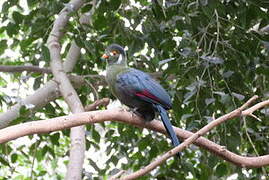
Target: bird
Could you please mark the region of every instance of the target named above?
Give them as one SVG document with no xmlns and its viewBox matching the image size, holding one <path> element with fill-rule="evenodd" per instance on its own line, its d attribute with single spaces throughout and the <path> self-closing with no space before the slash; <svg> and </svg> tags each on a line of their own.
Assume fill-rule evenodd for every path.
<svg viewBox="0 0 269 180">
<path fill-rule="evenodd" d="M 117 44 L 110 44 L 105 50 L 105 52 L 101 58 L 101 59 L 106 61 L 106 74 L 105 78 L 112 93 L 120 102 L 126 105 L 132 109 L 135 113 L 141 117 L 146 121 L 150 121 L 154 119 L 157 113 L 159 114 L 166 130 L 172 142 L 173 146 L 178 146 L 180 142 L 177 137 L 168 116 L 167 110 L 172 109 L 172 104 L 171 99 L 166 90 L 155 80 L 148 74 L 144 72 L 137 69 L 128 67 L 126 53 L 123 47 Z M 179 152 L 177 155 L 180 156 Z"/>
</svg>

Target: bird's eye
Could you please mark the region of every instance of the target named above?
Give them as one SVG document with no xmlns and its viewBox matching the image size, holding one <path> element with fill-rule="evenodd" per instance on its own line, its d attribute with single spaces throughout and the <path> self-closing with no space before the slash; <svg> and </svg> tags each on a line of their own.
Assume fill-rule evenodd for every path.
<svg viewBox="0 0 269 180">
<path fill-rule="evenodd" d="M 112 55 L 114 55 L 118 54 L 117 51 L 112 51 Z"/>
</svg>

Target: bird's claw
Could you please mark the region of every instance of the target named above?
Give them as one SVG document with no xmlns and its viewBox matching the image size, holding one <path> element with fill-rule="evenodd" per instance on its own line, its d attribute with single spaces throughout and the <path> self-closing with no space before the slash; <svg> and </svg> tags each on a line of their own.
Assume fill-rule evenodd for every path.
<svg viewBox="0 0 269 180">
<path fill-rule="evenodd" d="M 130 108 L 129 111 L 132 115 L 132 118 L 136 116 L 143 117 L 142 114 L 141 114 L 136 110 L 139 108 Z"/>
<path fill-rule="evenodd" d="M 129 108 L 125 106 L 121 106 L 119 111 L 124 112 L 128 112 L 129 110 Z"/>
</svg>

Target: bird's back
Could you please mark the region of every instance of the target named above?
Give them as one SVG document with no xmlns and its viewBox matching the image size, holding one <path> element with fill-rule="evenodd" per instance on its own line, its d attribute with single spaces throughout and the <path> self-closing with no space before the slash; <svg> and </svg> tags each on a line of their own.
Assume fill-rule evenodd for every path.
<svg viewBox="0 0 269 180">
<path fill-rule="evenodd" d="M 144 72 L 136 69 L 130 68 L 129 69 L 118 74 L 117 77 L 115 85 L 117 90 L 120 91 L 117 93 L 123 93 L 128 96 L 128 95 L 133 97 L 134 98 L 138 98 L 142 96 L 148 98 L 143 100 L 147 100 L 152 102 L 149 102 L 162 105 L 165 109 L 170 109 L 172 105 L 171 100 L 168 94 L 160 84 L 151 77 L 151 76 Z"/>
</svg>

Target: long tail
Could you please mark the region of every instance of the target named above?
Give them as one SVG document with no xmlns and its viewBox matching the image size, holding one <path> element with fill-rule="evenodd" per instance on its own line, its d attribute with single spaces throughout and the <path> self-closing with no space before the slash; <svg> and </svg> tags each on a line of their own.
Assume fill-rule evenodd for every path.
<svg viewBox="0 0 269 180">
<path fill-rule="evenodd" d="M 167 114 L 167 111 L 160 105 L 155 105 L 155 107 L 158 111 L 160 113 L 161 119 L 169 136 L 172 141 L 173 146 L 177 147 L 180 143 L 174 131 L 171 123 Z M 176 155 L 180 156 L 180 153 L 179 153 Z"/>
</svg>

